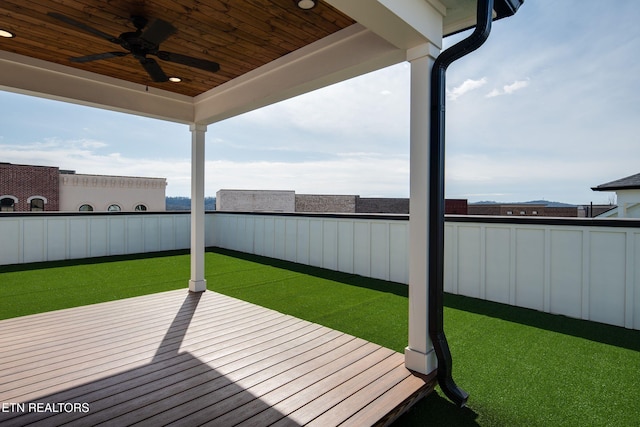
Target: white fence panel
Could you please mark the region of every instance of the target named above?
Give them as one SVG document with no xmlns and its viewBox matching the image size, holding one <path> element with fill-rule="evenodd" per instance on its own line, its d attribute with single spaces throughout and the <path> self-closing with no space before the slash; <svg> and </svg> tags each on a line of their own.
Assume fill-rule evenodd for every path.
<svg viewBox="0 0 640 427">
<path fill-rule="evenodd" d="M 72 259 L 85 258 L 91 256 L 88 249 L 89 232 L 88 229 L 89 217 L 74 217 L 69 219 L 69 234 L 67 237 L 69 244 L 69 251 L 68 258 Z"/>
<path fill-rule="evenodd" d="M 480 298 L 484 290 L 482 287 L 482 257 L 484 253 L 482 246 L 481 228 L 476 227 L 460 226 L 457 231 L 457 244 L 458 252 L 457 256 L 458 262 L 457 270 L 458 284 L 457 288 L 460 293 L 473 297 Z"/>
<path fill-rule="evenodd" d="M 485 244 L 486 250 L 484 250 L 485 262 L 484 297 L 488 300 L 501 303 L 509 304 L 510 286 L 512 268 L 511 257 L 511 238 L 512 232 L 511 228 L 485 227 Z"/>
<path fill-rule="evenodd" d="M 624 326 L 625 294 L 626 233 L 624 231 L 618 232 L 606 230 L 608 231 L 593 231 L 590 236 L 591 244 L 589 278 L 590 276 L 589 297 L 589 318 L 596 321 Z"/>
<path fill-rule="evenodd" d="M 338 222 L 338 228 L 337 232 L 338 236 L 338 263 L 337 270 L 346 273 L 353 273 L 354 269 L 354 221 L 341 221 Z"/>
<path fill-rule="evenodd" d="M 264 239 L 265 243 L 264 250 L 264 255 L 268 257 L 274 257 L 275 253 L 275 218 L 271 217 L 266 217 L 264 223 Z"/>
<path fill-rule="evenodd" d="M 175 247 L 176 236 L 175 235 L 175 229 L 176 225 L 175 221 L 175 217 L 171 216 L 167 217 L 161 216 L 163 217 L 159 217 L 158 234 L 159 243 L 158 244 L 161 251 L 169 250 Z"/>
<path fill-rule="evenodd" d="M 143 219 L 140 217 L 128 217 L 127 220 L 126 245 L 127 254 L 140 253 L 145 253 L 144 242 L 144 236 Z"/>
<path fill-rule="evenodd" d="M 297 229 L 296 243 L 298 248 L 296 256 L 298 264 L 299 263 L 308 265 L 310 262 L 310 220 L 306 218 L 299 218 L 296 225 Z"/>
<path fill-rule="evenodd" d="M 298 231 L 298 219 L 291 217 L 293 218 L 286 218 L 284 221 L 284 259 L 291 262 L 297 262 L 298 258 Z M 251 230 L 247 230 L 247 237 L 253 234 Z M 303 232 L 304 237 L 304 230 L 299 230 Z"/>
<path fill-rule="evenodd" d="M 354 224 L 354 273 L 362 276 L 369 277 L 371 276 L 371 237 L 370 222 L 364 221 L 356 220 Z M 408 279 L 407 281 L 404 283 L 408 283 Z"/>
<path fill-rule="evenodd" d="M 160 239 L 159 218 L 156 216 L 151 216 L 149 217 L 143 217 L 144 245 L 144 252 L 155 252 L 160 250 Z"/>
<path fill-rule="evenodd" d="M 117 217 L 109 218 L 109 252 L 113 255 L 121 255 L 127 253 L 127 235 L 128 233 L 126 217 L 118 216 Z"/>
<path fill-rule="evenodd" d="M 23 224 L 23 232 L 24 256 L 25 262 L 32 262 L 37 261 L 45 256 L 45 247 L 44 243 L 45 235 L 45 228 L 42 221 L 26 220 Z"/>
<path fill-rule="evenodd" d="M 498 219 L 486 220 L 467 217 L 447 222 L 445 240 L 445 291 L 548 312 L 640 330 L 640 230 L 636 221 L 579 220 L 575 219 L 506 220 L 501 224 Z"/>
<path fill-rule="evenodd" d="M 376 219 L 373 215 L 369 218 L 325 215 L 271 215 L 223 213 L 219 212 L 214 215 L 216 235 L 215 246 L 242 251 L 334 270 L 404 283 L 408 283 L 408 221 L 384 219 Z M 222 228 L 226 230 L 233 228 L 229 225 L 233 222 L 254 224 L 248 227 L 236 227 L 234 239 L 228 239 Z M 242 249 L 238 249 L 237 241 L 243 241 Z"/>
<path fill-rule="evenodd" d="M 408 247 L 409 243 L 408 238 L 408 224 L 397 222 L 390 222 L 389 227 L 389 280 L 396 282 L 408 284 L 409 280 L 408 274 L 409 270 L 408 255 Z"/>
<path fill-rule="evenodd" d="M 551 282 L 550 297 L 551 303 L 549 312 L 556 314 L 563 314 L 577 318 L 581 318 L 583 277 L 583 232 L 579 230 L 551 230 L 550 278 Z"/>
<path fill-rule="evenodd" d="M 22 221 L 12 218 L 8 218 L 0 222 L 0 234 L 4 242 L 12 242 L 12 244 L 0 244 L 0 258 L 3 264 L 13 264 L 22 262 L 22 252 L 23 244 L 21 235 L 22 233 Z"/>
<path fill-rule="evenodd" d="M 46 230 L 47 228 L 45 251 L 46 249 L 46 260 L 54 261 L 67 259 L 68 247 L 68 243 L 66 237 L 69 231 L 68 221 L 64 218 L 49 218 L 45 220 Z"/>
<path fill-rule="evenodd" d="M 322 267 L 328 269 L 337 270 L 338 266 L 338 224 L 336 220 L 326 220 L 322 222 L 323 233 L 322 234 L 323 242 L 322 246 L 323 250 L 322 255 Z"/>
<path fill-rule="evenodd" d="M 109 238 L 108 237 L 108 218 L 100 217 L 102 218 L 91 218 L 88 224 L 89 228 L 89 256 L 96 257 L 106 256 L 109 254 L 108 247 Z"/>
<path fill-rule="evenodd" d="M 544 267 L 545 234 L 544 229 L 532 229 L 526 228 L 516 230 L 516 285 L 515 305 L 538 310 L 544 310 L 544 283 L 545 279 L 544 275 L 545 265 Z"/>
<path fill-rule="evenodd" d="M 205 215 L 205 230 L 209 231 L 205 234 L 205 246 L 208 247 L 214 246 L 215 236 L 214 224 L 214 220 L 215 220 L 213 215 Z M 186 225 L 183 220 L 175 224 L 174 233 L 178 234 L 181 233 L 185 236 L 189 236 L 189 240 L 185 245 L 190 245 L 190 221 L 186 221 Z M 187 227 L 183 229 L 180 228 L 183 224 Z M 163 250 L 165 250 L 163 245 Z M 174 221 L 176 220 L 174 217 Z"/>
<path fill-rule="evenodd" d="M 388 223 L 384 222 L 372 222 L 370 225 L 371 238 L 370 236 L 371 244 L 370 252 L 371 256 L 371 277 L 383 280 L 389 280 L 390 275 L 389 270 L 390 263 L 389 256 L 389 236 Z M 405 248 L 405 257 L 408 253 L 408 248 Z"/>
<path fill-rule="evenodd" d="M 174 220 L 175 246 L 171 249 L 183 249 L 190 248 L 191 240 L 191 222 L 190 215 L 175 215 Z M 206 222 L 205 225 L 213 224 L 213 222 L 210 223 Z"/>
<path fill-rule="evenodd" d="M 310 220 L 310 224 L 309 231 L 310 235 L 309 240 L 309 261 L 310 265 L 318 267 L 322 267 L 323 263 L 323 255 L 324 251 L 323 240 L 323 221 L 315 218 Z"/>
<path fill-rule="evenodd" d="M 129 215 L 97 214 L 44 214 L 0 215 L 0 233 L 3 237 L 3 241 L 12 241 L 11 245 L 0 245 L 0 265 L 107 256 L 190 248 L 190 215 L 181 213 L 168 213 L 166 214 L 133 214 Z M 212 216 L 207 216 L 207 230 L 211 230 L 214 220 Z M 207 238 L 211 245 L 213 240 L 213 233 L 207 232 Z"/>
</svg>

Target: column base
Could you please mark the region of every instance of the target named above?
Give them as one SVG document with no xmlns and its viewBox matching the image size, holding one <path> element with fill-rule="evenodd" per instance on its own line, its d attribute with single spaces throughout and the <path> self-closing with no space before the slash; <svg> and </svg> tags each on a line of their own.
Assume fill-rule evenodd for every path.
<svg viewBox="0 0 640 427">
<path fill-rule="evenodd" d="M 205 280 L 200 280 L 196 281 L 192 280 L 189 280 L 189 291 L 194 292 L 202 292 L 206 291 L 207 287 L 207 281 Z"/>
<path fill-rule="evenodd" d="M 404 352 L 405 356 L 405 367 L 410 370 L 427 375 L 434 371 L 437 367 L 437 358 L 434 350 L 432 349 L 426 354 L 416 350 L 406 347 Z"/>
</svg>

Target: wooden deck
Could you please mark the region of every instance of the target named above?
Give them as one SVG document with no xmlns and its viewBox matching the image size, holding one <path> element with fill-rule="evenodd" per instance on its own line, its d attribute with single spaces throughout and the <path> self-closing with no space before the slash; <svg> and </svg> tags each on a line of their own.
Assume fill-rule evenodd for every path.
<svg viewBox="0 0 640 427">
<path fill-rule="evenodd" d="M 244 426 L 345 425 L 362 426 L 391 423 L 405 408 L 433 390 L 433 380 L 414 375 L 404 367 L 401 354 L 343 333 L 210 291 L 200 294 L 180 290 L 0 321 L 0 425 L 86 426 L 104 423 L 111 425 L 183 425 Z"/>
</svg>

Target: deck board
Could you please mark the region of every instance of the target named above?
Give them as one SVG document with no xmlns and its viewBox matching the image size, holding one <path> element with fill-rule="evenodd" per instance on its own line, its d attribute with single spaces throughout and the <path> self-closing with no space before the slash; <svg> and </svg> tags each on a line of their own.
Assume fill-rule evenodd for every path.
<svg viewBox="0 0 640 427">
<path fill-rule="evenodd" d="M 432 390 L 434 379 L 414 375 L 403 366 L 403 355 L 359 338 L 210 291 L 200 294 L 179 290 L 0 321 L 0 402 L 14 404 L 13 410 L 0 412 L 0 425 L 17 426 L 28 424 L 47 426 L 56 425 L 82 426 L 99 424 L 152 426 L 165 425 L 240 425 L 245 426 L 284 425 L 371 425 L 388 423 L 412 403 Z M 84 404 L 83 410 L 53 412 L 36 410 L 28 404 L 37 402 L 77 404 Z"/>
</svg>

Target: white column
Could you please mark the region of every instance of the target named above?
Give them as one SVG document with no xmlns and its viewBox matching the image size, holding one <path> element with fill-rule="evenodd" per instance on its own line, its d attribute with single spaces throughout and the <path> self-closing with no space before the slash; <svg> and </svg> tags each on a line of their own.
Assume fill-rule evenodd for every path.
<svg viewBox="0 0 640 427">
<path fill-rule="evenodd" d="M 205 239 L 205 211 L 204 206 L 205 164 L 205 139 L 206 125 L 192 124 L 190 128 L 192 136 L 191 183 L 191 254 L 191 277 L 189 281 L 189 290 L 193 292 L 202 292 L 206 290 L 206 286 L 204 261 Z"/>
<path fill-rule="evenodd" d="M 429 335 L 428 324 L 428 269 L 429 265 L 428 242 L 429 156 L 430 112 L 430 81 L 431 69 L 440 50 L 434 45 L 428 44 L 409 52 L 409 59 L 411 65 L 410 116 L 410 169 L 409 276 L 409 340 L 405 352 L 405 364 L 407 368 L 424 374 L 432 372 L 437 366 L 437 361 Z"/>
</svg>

